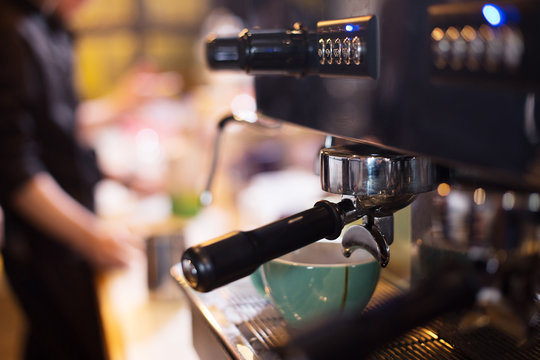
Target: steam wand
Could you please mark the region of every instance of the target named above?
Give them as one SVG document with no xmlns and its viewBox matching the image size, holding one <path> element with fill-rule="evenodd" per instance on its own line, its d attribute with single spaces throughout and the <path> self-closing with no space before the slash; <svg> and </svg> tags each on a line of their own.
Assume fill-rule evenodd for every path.
<svg viewBox="0 0 540 360">
<path fill-rule="evenodd" d="M 213 147 L 212 160 L 210 168 L 209 176 L 208 176 L 204 191 L 201 194 L 199 199 L 201 206 L 206 206 L 210 205 L 213 200 L 213 196 L 211 190 L 217 167 L 221 138 L 223 130 L 227 123 L 236 119 L 233 115 L 228 115 L 218 122 L 217 129 L 217 133 L 215 138 Z"/>
<path fill-rule="evenodd" d="M 277 128 L 281 125 L 278 123 L 265 122 L 253 112 L 254 117 L 244 119 L 231 114 L 226 116 L 219 121 L 217 127 L 217 133 L 214 140 L 212 156 L 212 160 L 209 173 L 205 187 L 199 198 L 199 201 L 202 206 L 207 206 L 211 204 L 213 200 L 212 187 L 219 158 L 219 154 L 221 139 L 223 135 L 226 125 L 232 122 L 236 122 L 244 124 L 246 123 L 251 124 L 257 124 L 266 128 Z"/>
</svg>

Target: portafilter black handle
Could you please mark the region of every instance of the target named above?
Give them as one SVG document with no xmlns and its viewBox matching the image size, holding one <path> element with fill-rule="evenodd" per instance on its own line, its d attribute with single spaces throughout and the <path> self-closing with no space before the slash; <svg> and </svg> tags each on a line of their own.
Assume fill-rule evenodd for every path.
<svg viewBox="0 0 540 360">
<path fill-rule="evenodd" d="M 185 278 L 191 287 L 199 291 L 207 292 L 253 273 L 259 266 L 268 261 L 300 248 L 323 238 L 333 239 L 337 238 L 346 222 L 350 213 L 355 211 L 353 201 L 346 199 L 338 203 L 319 201 L 310 209 L 285 218 L 259 228 L 249 231 L 234 232 L 190 248 L 182 256 L 182 267 Z"/>
</svg>

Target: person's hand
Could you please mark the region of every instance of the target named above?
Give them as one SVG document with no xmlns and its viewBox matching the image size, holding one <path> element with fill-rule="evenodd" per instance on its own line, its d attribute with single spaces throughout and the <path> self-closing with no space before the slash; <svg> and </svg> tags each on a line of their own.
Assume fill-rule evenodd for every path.
<svg viewBox="0 0 540 360">
<path fill-rule="evenodd" d="M 143 256 L 143 243 L 141 237 L 136 235 L 128 229 L 124 227 L 120 227 L 100 226 L 89 238 L 83 245 L 82 253 L 96 268 L 103 269 L 122 268 L 127 266 L 134 260 Z"/>
</svg>

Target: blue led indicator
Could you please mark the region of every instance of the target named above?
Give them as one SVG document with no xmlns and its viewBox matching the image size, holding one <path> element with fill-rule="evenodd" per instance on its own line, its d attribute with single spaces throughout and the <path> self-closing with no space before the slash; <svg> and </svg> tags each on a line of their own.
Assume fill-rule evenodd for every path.
<svg viewBox="0 0 540 360">
<path fill-rule="evenodd" d="M 498 7 L 494 5 L 489 4 L 485 4 L 482 9 L 482 13 L 485 19 L 490 25 L 494 26 L 498 26 L 504 24 L 505 20 L 505 15 L 501 8 Z"/>
<path fill-rule="evenodd" d="M 354 30 L 354 29 L 353 25 L 349 24 L 348 23 L 345 27 L 345 30 L 348 32 L 350 32 Z"/>
</svg>

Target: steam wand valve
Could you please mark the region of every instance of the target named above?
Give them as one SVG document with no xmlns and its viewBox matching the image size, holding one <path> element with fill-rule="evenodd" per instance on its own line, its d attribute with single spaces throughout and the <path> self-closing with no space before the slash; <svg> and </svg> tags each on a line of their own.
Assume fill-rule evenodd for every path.
<svg viewBox="0 0 540 360">
<path fill-rule="evenodd" d="M 291 29 L 283 30 L 251 30 L 245 29 L 236 37 L 212 37 L 208 39 L 206 46 L 207 61 L 210 68 L 216 70 L 242 70 L 248 73 L 257 74 L 263 73 L 267 74 L 300 75 L 316 71 L 317 67 L 316 55 L 317 47 L 316 33 L 310 33 L 301 23 L 295 23 Z"/>
<path fill-rule="evenodd" d="M 345 199 L 338 203 L 334 203 L 327 201 L 319 201 L 312 208 L 250 231 L 233 232 L 190 248 L 183 255 L 181 263 L 184 275 L 189 285 L 198 291 L 207 292 L 253 273 L 259 266 L 266 262 L 324 238 L 335 239 L 340 235 L 344 225 L 360 218 L 365 214 L 362 210 L 356 207 L 350 199 Z"/>
<path fill-rule="evenodd" d="M 217 133 L 214 140 L 212 159 L 210 170 L 204 190 L 201 194 L 199 198 L 200 204 L 203 206 L 207 206 L 211 204 L 213 200 L 213 197 L 211 189 L 214 180 L 215 174 L 217 167 L 220 144 L 223 130 L 227 124 L 231 121 L 235 120 L 234 115 L 228 115 L 219 121 L 217 127 Z"/>
</svg>

